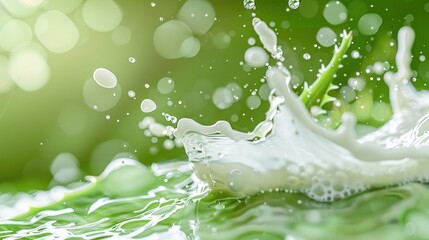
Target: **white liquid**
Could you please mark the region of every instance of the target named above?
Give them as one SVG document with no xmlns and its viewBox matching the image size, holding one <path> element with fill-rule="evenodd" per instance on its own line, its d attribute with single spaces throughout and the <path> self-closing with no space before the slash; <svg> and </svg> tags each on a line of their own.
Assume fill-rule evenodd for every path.
<svg viewBox="0 0 429 240">
<path fill-rule="evenodd" d="M 372 187 L 382 187 L 412 181 L 428 182 L 429 178 L 429 112 L 429 93 L 416 91 L 410 83 L 411 71 L 410 67 L 411 57 L 410 51 L 414 38 L 414 32 L 410 27 L 404 27 L 398 32 L 398 52 L 396 58 L 398 72 L 385 74 L 385 78 L 390 90 L 390 98 L 394 113 L 392 119 L 381 128 L 360 138 L 355 135 L 355 117 L 349 113 L 343 114 L 343 125 L 336 131 L 326 129 L 315 123 L 303 104 L 289 88 L 290 74 L 282 65 L 269 68 L 266 73 L 268 84 L 277 97 L 272 98 L 270 110 L 267 114 L 267 120 L 263 122 L 251 133 L 243 133 L 233 130 L 228 122 L 220 121 L 211 126 L 203 126 L 190 119 L 179 120 L 176 136 L 181 136 L 187 153 L 194 166 L 197 176 L 215 188 L 228 191 L 238 195 L 251 195 L 263 191 L 278 189 L 297 190 L 308 194 L 311 198 L 321 201 L 332 201 Z M 275 44 L 276 40 L 272 39 L 268 41 Z"/>
</svg>

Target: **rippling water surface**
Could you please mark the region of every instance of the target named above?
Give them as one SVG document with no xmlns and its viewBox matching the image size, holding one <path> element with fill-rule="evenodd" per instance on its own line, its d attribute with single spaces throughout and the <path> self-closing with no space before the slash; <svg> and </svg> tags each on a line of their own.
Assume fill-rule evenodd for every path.
<svg viewBox="0 0 429 240">
<path fill-rule="evenodd" d="M 317 202 L 300 193 L 277 191 L 262 193 L 251 197 L 239 198 L 228 197 L 220 193 L 208 192 L 205 184 L 194 177 L 187 162 L 177 162 L 152 166 L 151 170 L 144 168 L 140 169 L 141 165 L 127 160 L 124 164 L 120 164 L 105 178 L 96 181 L 95 187 L 76 196 L 70 194 L 58 202 L 31 210 L 20 216 L 15 216 L 13 220 L 3 218 L 0 222 L 0 235 L 2 239 L 109 239 L 128 238 L 139 239 L 330 239 L 334 238 L 361 239 L 386 239 L 425 238 L 429 233 L 427 229 L 429 209 L 426 203 L 429 199 L 429 188 L 425 185 L 413 183 L 398 187 L 368 191 L 347 199 L 332 203 L 323 203 Z M 102 189 L 105 180 L 111 188 L 121 188 L 121 183 L 115 181 L 128 178 L 123 170 L 132 171 L 138 169 L 141 178 L 156 177 L 156 181 L 149 185 L 141 185 L 129 182 L 135 193 L 130 195 L 126 192 L 107 193 Z M 31 198 L 37 198 L 40 192 L 11 196 L 2 195 L 2 203 L 21 201 L 27 201 Z"/>
</svg>

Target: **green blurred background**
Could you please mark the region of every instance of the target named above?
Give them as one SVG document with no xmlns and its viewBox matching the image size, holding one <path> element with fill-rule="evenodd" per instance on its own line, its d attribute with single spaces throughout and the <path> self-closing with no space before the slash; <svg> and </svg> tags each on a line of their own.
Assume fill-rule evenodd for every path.
<svg viewBox="0 0 429 240">
<path fill-rule="evenodd" d="M 9 191 L 36 188 L 45 188 L 50 184 L 63 184 L 81 179 L 86 174 L 98 175 L 111 160 L 120 156 L 132 157 L 146 164 L 186 158 L 183 148 L 170 149 L 165 143 L 166 137 L 147 136 L 148 132 L 139 127 L 139 122 L 149 115 L 164 125 L 174 125 L 166 120 L 165 113 L 179 118 L 192 118 L 204 124 L 211 124 L 220 119 L 228 120 L 238 130 L 249 131 L 263 119 L 268 106 L 266 85 L 263 78 L 265 68 L 251 68 L 244 61 L 244 53 L 256 39 L 255 46 L 261 46 L 251 25 L 252 11 L 276 31 L 286 59 L 285 64 L 291 71 L 297 93 L 301 92 L 304 80 L 310 83 L 315 79 L 321 64 L 327 65 L 332 55 L 334 39 L 340 40 L 339 34 L 344 30 L 353 31 L 354 41 L 334 82 L 341 87 L 332 93 L 341 105 L 330 104 L 323 106 L 331 112 L 319 117 L 327 126 L 335 128 L 338 124 L 340 114 L 345 111 L 355 112 L 361 124 L 377 127 L 387 120 L 390 114 L 387 91 L 382 75 L 387 70 L 395 70 L 396 34 L 401 26 L 410 26 L 416 31 L 416 40 L 413 49 L 413 63 L 415 86 L 424 90 L 429 80 L 429 63 L 426 59 L 429 41 L 429 2 L 421 0 L 372 1 L 368 0 L 332 1 L 302 0 L 299 9 L 289 9 L 287 1 L 271 0 L 256 0 L 256 11 L 246 10 L 241 0 L 155 0 L 151 1 L 71 0 L 0 0 L 0 185 Z M 184 41 L 179 30 L 162 35 L 162 41 L 154 36 L 155 31 L 175 18 L 184 21 L 193 31 L 186 36 L 193 51 L 186 57 L 165 58 L 154 46 L 167 47 Z M 117 76 L 118 86 L 113 89 L 104 89 L 94 84 L 92 76 L 96 68 L 107 68 Z M 163 95 L 157 87 L 159 80 L 167 76 L 174 81 L 174 91 Z M 149 113 L 142 112 L 140 106 L 142 99 L 153 99 L 158 109 Z M 91 101 L 101 102 L 105 108 L 94 110 Z M 233 93 L 237 99 L 230 101 L 231 92 L 224 89 L 235 85 Z M 135 91 L 135 97 L 130 97 L 128 91 Z M 219 101 L 227 102 L 219 108 Z M 195 18 L 187 16 L 195 12 Z M 196 31 L 200 27 L 208 30 Z"/>
</svg>

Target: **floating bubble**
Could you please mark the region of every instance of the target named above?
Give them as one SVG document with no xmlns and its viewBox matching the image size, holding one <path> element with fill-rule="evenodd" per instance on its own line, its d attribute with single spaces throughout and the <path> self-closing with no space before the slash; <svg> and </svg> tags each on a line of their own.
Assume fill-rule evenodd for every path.
<svg viewBox="0 0 429 240">
<path fill-rule="evenodd" d="M 378 14 L 372 13 L 367 13 L 360 18 L 358 24 L 358 28 L 361 33 L 365 35 L 372 35 L 378 32 L 379 28 L 382 24 L 383 20 L 382 19 Z"/>
<path fill-rule="evenodd" d="M 69 183 L 77 180 L 80 174 L 80 170 L 78 166 L 79 164 L 78 159 L 71 153 L 62 153 L 58 155 L 57 155 L 53 161 L 50 167 L 51 174 L 53 175 L 55 181 L 56 181 L 63 184 Z"/>
<path fill-rule="evenodd" d="M 170 78 L 168 77 L 164 77 L 158 81 L 157 87 L 158 91 L 162 94 L 167 94 L 171 93 L 174 89 L 175 85 L 174 81 Z"/>
<path fill-rule="evenodd" d="M 121 87 L 118 82 L 113 88 L 107 88 L 100 85 L 92 79 L 89 79 L 84 85 L 83 93 L 84 99 L 87 105 L 92 109 L 98 111 L 106 111 L 112 109 L 119 102 L 121 95 Z M 112 86 L 111 84 L 107 86 Z"/>
<path fill-rule="evenodd" d="M 248 39 L 248 44 L 252 46 L 255 45 L 256 42 L 255 38 L 251 37 Z"/>
<path fill-rule="evenodd" d="M 141 103 L 141 104 L 140 108 L 142 112 L 147 113 L 149 113 L 155 111 L 157 107 L 156 103 L 153 100 L 149 99 L 144 99 Z"/>
<path fill-rule="evenodd" d="M 226 88 L 230 90 L 233 95 L 234 99 L 234 101 L 237 101 L 241 99 L 242 95 L 242 90 L 240 86 L 237 83 L 233 82 L 232 82 L 227 84 Z"/>
<path fill-rule="evenodd" d="M 354 101 L 356 97 L 356 93 L 355 92 L 351 87 L 347 86 L 342 86 L 339 92 L 344 101 L 349 102 Z"/>
<path fill-rule="evenodd" d="M 50 69 L 48 64 L 45 59 L 41 53 L 33 49 L 25 49 L 18 52 L 13 53 L 10 57 L 9 72 L 10 76 L 14 83 L 22 89 L 26 91 L 35 91 L 40 89 L 46 85 L 49 79 L 50 75 Z"/>
<path fill-rule="evenodd" d="M 7 51 L 12 52 L 23 49 L 25 47 L 29 44 L 32 38 L 32 31 L 28 24 L 20 20 L 11 20 L 3 25 L 0 30 L 0 46 Z"/>
<path fill-rule="evenodd" d="M 320 28 L 317 34 L 316 38 L 320 45 L 324 46 L 325 47 L 329 47 L 333 45 L 334 45 L 335 42 L 337 37 L 334 31 L 331 29 L 327 27 L 323 27 L 321 28 Z"/>
<path fill-rule="evenodd" d="M 151 123 L 148 128 L 152 135 L 156 136 L 157 137 L 162 137 L 167 136 L 168 132 L 167 127 L 159 123 L 155 122 L 153 123 Z"/>
<path fill-rule="evenodd" d="M 196 38 L 192 36 L 190 36 L 183 41 L 180 47 L 180 51 L 183 56 L 187 58 L 191 58 L 197 55 L 200 49 L 201 45 L 200 41 Z"/>
<path fill-rule="evenodd" d="M 63 53 L 68 51 L 72 49 L 77 43 L 79 39 L 79 32 L 74 23 L 63 13 L 57 10 L 50 10 L 40 15 L 37 19 L 35 25 L 35 33 L 38 38 L 45 48 L 53 52 L 58 53 Z"/>
<path fill-rule="evenodd" d="M 112 41 L 117 45 L 121 46 L 129 43 L 131 39 L 132 35 L 132 34 L 128 27 L 124 26 L 119 26 L 113 30 L 112 33 Z"/>
<path fill-rule="evenodd" d="M 373 112 L 372 110 L 371 117 L 375 120 L 380 122 L 384 122 L 387 120 L 391 118 L 392 112 L 391 106 L 389 104 L 382 102 L 375 102 L 373 108 Z"/>
<path fill-rule="evenodd" d="M 350 87 L 354 90 L 358 91 L 362 91 L 365 87 L 366 84 L 364 79 L 362 78 L 351 78 L 348 81 L 349 88 Z"/>
<path fill-rule="evenodd" d="M 170 150 L 174 148 L 175 146 L 175 145 L 174 141 L 170 139 L 166 139 L 163 143 L 164 148 L 168 150 Z"/>
<path fill-rule="evenodd" d="M 323 14 L 324 17 L 327 21 L 328 22 L 333 25 L 338 25 L 346 21 L 348 12 L 346 7 L 339 1 L 331 1 L 326 4 L 326 5 L 324 9 Z"/>
<path fill-rule="evenodd" d="M 0 1 L 3 9 L 3 6 L 7 11 L 9 13 L 13 16 L 16 17 L 26 17 L 34 13 L 41 6 L 44 1 L 40 0 L 35 0 L 30 3 L 31 4 L 27 3 L 30 1 L 16 0 L 2 0 Z"/>
<path fill-rule="evenodd" d="M 289 7 L 292 9 L 297 9 L 300 5 L 300 0 L 289 0 L 288 3 Z"/>
<path fill-rule="evenodd" d="M 231 36 L 224 32 L 220 32 L 216 34 L 213 40 L 214 46 L 218 49 L 225 49 L 230 46 L 231 40 Z"/>
<path fill-rule="evenodd" d="M 254 95 L 249 96 L 246 100 L 246 103 L 249 108 L 251 109 L 255 109 L 259 108 L 260 104 L 261 104 L 261 100 L 258 96 Z"/>
<path fill-rule="evenodd" d="M 188 25 L 192 30 L 196 34 L 200 34 L 198 35 L 204 34 L 211 28 L 214 23 L 215 16 L 215 12 L 212 6 L 209 1 L 203 0 L 187 0 L 178 13 L 177 18 Z"/>
<path fill-rule="evenodd" d="M 155 123 L 156 121 L 153 117 L 149 116 L 148 116 L 144 118 L 139 122 L 138 127 L 141 129 L 146 129 L 148 128 L 150 124 Z"/>
<path fill-rule="evenodd" d="M 268 100 L 270 92 L 271 92 L 271 90 L 268 85 L 268 84 L 264 83 L 266 84 L 262 84 L 258 91 L 258 94 L 261 99 L 266 101 L 267 100 Z"/>
<path fill-rule="evenodd" d="M 128 59 L 130 63 L 135 63 L 136 61 L 137 60 L 133 57 L 129 57 L 129 59 Z"/>
<path fill-rule="evenodd" d="M 115 88 L 118 83 L 117 80 L 116 76 L 109 70 L 105 68 L 98 68 L 94 71 L 93 75 L 93 78 L 96 83 L 100 86 L 106 88 Z"/>
<path fill-rule="evenodd" d="M 190 37 L 192 37 L 192 32 L 189 26 L 182 22 L 177 20 L 171 20 L 164 23 L 157 28 L 154 33 L 153 41 L 155 49 L 161 56 L 167 59 L 175 59 L 183 57 L 188 53 L 184 50 L 193 50 L 191 49 L 182 49 L 187 46 L 182 46 L 185 41 Z"/>
<path fill-rule="evenodd" d="M 251 67 L 261 67 L 265 66 L 268 62 L 269 61 L 269 57 L 265 50 L 263 48 L 256 46 L 255 46 L 247 49 L 245 53 L 244 58 L 247 64 Z"/>
<path fill-rule="evenodd" d="M 405 17 L 405 21 L 409 23 L 413 22 L 414 20 L 414 16 L 411 14 L 407 14 Z"/>
<path fill-rule="evenodd" d="M 1 55 L 0 56 L 0 94 L 6 93 L 7 92 L 13 87 L 13 83 L 10 77 L 9 72 L 9 61 L 5 56 Z"/>
<path fill-rule="evenodd" d="M 216 89 L 212 96 L 212 101 L 218 109 L 226 109 L 230 107 L 234 102 L 234 96 L 230 89 L 221 87 Z"/>
<path fill-rule="evenodd" d="M 83 19 L 88 26 L 92 29 L 99 32 L 108 32 L 113 30 L 119 25 L 122 20 L 122 13 L 120 9 L 116 3 L 112 0 L 87 0 L 84 4 L 82 10 L 82 15 Z"/>
</svg>

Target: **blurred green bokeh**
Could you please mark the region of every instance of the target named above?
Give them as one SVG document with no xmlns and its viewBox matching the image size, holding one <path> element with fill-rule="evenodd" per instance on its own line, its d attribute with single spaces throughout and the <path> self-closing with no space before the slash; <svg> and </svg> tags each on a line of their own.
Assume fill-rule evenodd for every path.
<svg viewBox="0 0 429 240">
<path fill-rule="evenodd" d="M 261 121 L 268 106 L 265 98 L 257 109 L 250 109 L 245 100 L 254 93 L 260 93 L 265 68 L 254 69 L 243 64 L 245 51 L 249 46 L 249 38 L 256 39 L 256 45 L 261 46 L 251 25 L 252 11 L 244 9 L 242 0 L 229 1 L 225 0 L 208 1 L 216 16 L 214 23 L 206 33 L 193 32 L 201 45 L 199 52 L 191 58 L 167 59 L 161 56 L 154 47 L 154 33 L 158 27 L 177 17 L 185 2 L 204 0 L 109 1 L 95 0 L 82 1 L 38 0 L 0 0 L 0 51 L 0 180 L 4 190 L 8 183 L 20 182 L 25 184 L 10 186 L 10 191 L 46 186 L 52 179 L 52 162 L 59 157 L 66 157 L 70 163 L 78 165 L 81 172 L 74 173 L 77 179 L 87 174 L 97 175 L 117 155 L 133 157 L 146 164 L 173 159 L 186 159 L 184 151 L 181 147 L 170 150 L 163 147 L 164 138 L 147 137 L 137 124 L 145 117 L 152 116 L 160 123 L 168 125 L 163 113 L 167 113 L 180 119 L 184 117 L 193 118 L 204 124 L 211 124 L 220 119 L 229 120 L 233 127 L 242 131 L 248 131 Z M 361 123 L 377 127 L 388 119 L 378 118 L 377 112 L 389 110 L 388 105 L 377 104 L 388 102 L 388 92 L 381 73 L 376 74 L 373 66 L 378 62 L 395 69 L 396 35 L 399 28 L 405 25 L 411 26 L 416 32 L 416 40 L 413 49 L 413 63 L 415 86 L 419 89 L 425 89 L 429 79 L 429 63 L 425 59 L 428 53 L 429 33 L 426 26 L 429 21 L 429 5 L 426 0 L 403 0 L 381 1 L 360 0 L 342 1 L 347 10 L 347 15 L 336 17 L 336 8 L 326 10 L 326 4 L 336 5 L 335 1 L 302 0 L 298 10 L 289 10 L 287 1 L 269 0 L 256 1 L 256 15 L 265 21 L 277 31 L 280 44 L 284 52 L 286 66 L 290 68 L 298 93 L 302 91 L 303 81 L 313 82 L 322 63 L 327 64 L 332 55 L 333 46 L 323 47 L 317 39 L 318 31 L 324 27 L 330 28 L 337 36 L 344 30 L 353 31 L 354 37 L 353 43 L 334 82 L 342 86 L 350 85 L 349 78 L 364 78 L 365 88 L 354 92 L 357 98 L 339 108 L 332 106 L 324 106 L 332 111 L 334 122 L 339 118 L 334 113 L 348 110 L 356 112 Z M 47 84 L 34 91 L 27 91 L 11 80 L 11 64 L 19 52 L 29 47 L 43 54 L 46 58 L 50 74 Z M 107 111 L 97 111 L 88 106 L 84 99 L 89 94 L 84 92 L 85 83 L 92 80 L 93 70 L 103 67 L 115 73 L 120 87 L 119 102 Z M 73 44 L 74 33 L 43 35 L 43 28 L 52 24 L 45 13 L 49 11 L 64 14 L 78 30 L 77 43 Z M 211 99 L 215 90 L 231 83 L 237 83 L 243 92 L 241 98 L 226 109 L 218 109 Z M 157 88 L 158 81 L 165 77 L 171 78 L 175 84 L 174 92 L 162 95 Z M 140 109 L 141 100 L 149 98 L 155 101 L 158 107 L 153 113 L 143 113 Z M 55 50 L 55 38 L 73 47 L 61 46 Z M 31 60 L 27 67 L 31 74 L 37 66 Z M 367 112 L 359 112 L 359 104 L 369 105 Z M 383 20 L 377 32 L 377 17 L 368 13 L 377 14 Z M 14 46 L 15 39 L 24 39 L 24 46 Z M 330 94 L 343 99 L 341 89 Z M 129 89 L 135 92 L 135 99 L 128 96 Z M 44 22 L 40 19 L 42 15 L 46 18 Z M 372 23 L 376 27 L 367 29 Z"/>
</svg>

